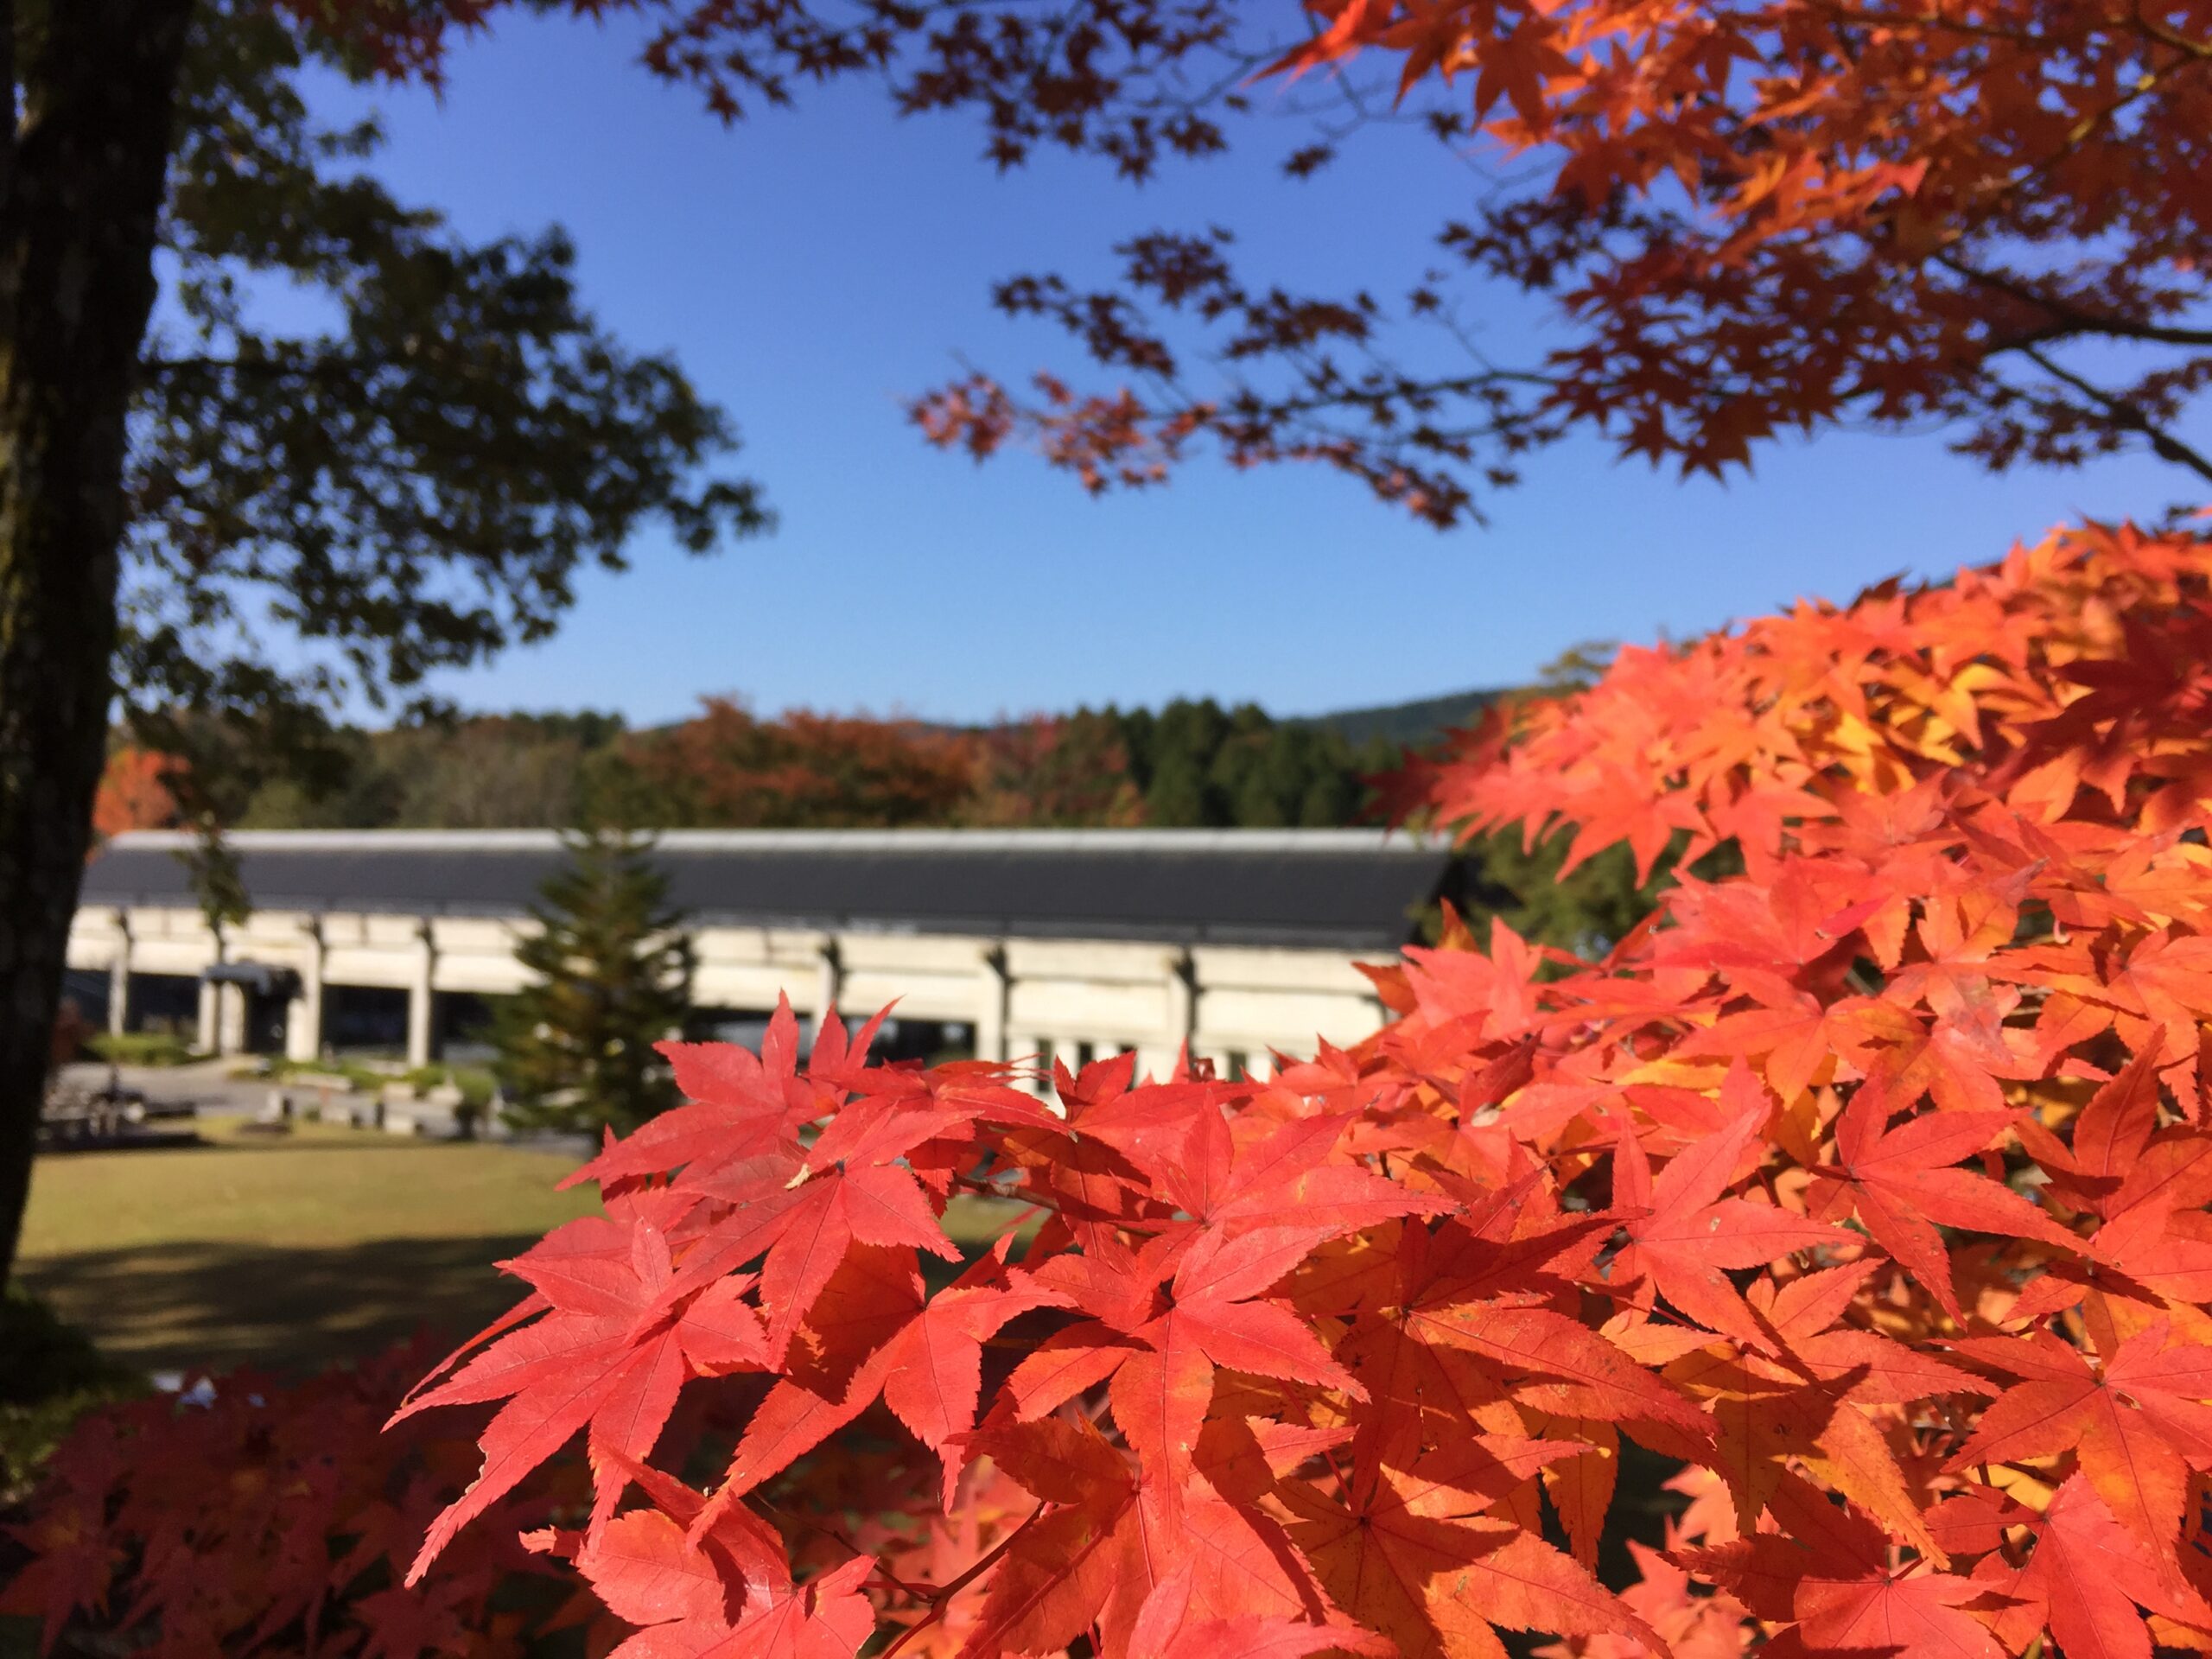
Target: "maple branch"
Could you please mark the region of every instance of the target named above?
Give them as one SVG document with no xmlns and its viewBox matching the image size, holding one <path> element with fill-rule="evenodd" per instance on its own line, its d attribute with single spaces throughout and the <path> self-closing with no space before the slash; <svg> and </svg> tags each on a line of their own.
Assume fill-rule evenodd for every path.
<svg viewBox="0 0 2212 1659">
<path fill-rule="evenodd" d="M 2045 311 L 2063 321 L 2064 327 L 2022 337 L 1995 349 L 2024 348 L 2045 340 L 2076 334 L 2095 334 L 2173 346 L 2212 347 L 2212 329 L 2192 329 L 2139 321 L 2089 311 L 2042 292 L 2018 280 L 1973 265 L 1948 254 L 1938 254 L 1935 262 L 1956 274 Z"/>
<path fill-rule="evenodd" d="M 910 1584 L 901 1580 L 880 1560 L 861 1548 L 838 1529 L 803 1516 L 795 1515 L 768 1500 L 756 1496 L 753 1500 L 757 1506 L 798 1526 L 821 1534 L 849 1552 L 854 1557 L 872 1556 L 880 1580 L 891 1586 L 918 1601 L 927 1601 L 940 1592 L 931 1586 Z"/>
<path fill-rule="evenodd" d="M 2056 45 L 2046 35 L 1930 13 L 1869 11 L 1839 5 L 1818 4 L 1815 9 L 1837 22 L 1883 29 L 1899 30 L 1925 29 L 1973 37 L 2000 40 L 2039 51 L 2055 50 Z"/>
<path fill-rule="evenodd" d="M 2158 426 L 2126 398 L 2105 391 L 2057 364 L 2034 346 L 2022 346 L 2017 348 L 2050 375 L 2099 405 L 2119 428 L 2141 435 L 2158 458 L 2189 468 L 2212 483 L 2212 461 Z"/>
<path fill-rule="evenodd" d="M 879 1659 L 890 1659 L 916 1635 L 940 1618 L 950 1599 L 998 1561 L 1020 1536 L 1040 1519 L 1047 1505 L 1041 1499 L 1032 1514 L 983 1556 L 930 1597 L 930 1609 L 924 1618 L 906 1628 L 883 1652 Z"/>
<path fill-rule="evenodd" d="M 2201 60 L 2212 60 L 2212 42 L 2194 40 L 2146 16 L 2140 0 L 2133 0 L 2131 9 L 2131 20 L 2139 31 L 2169 48 Z"/>
</svg>

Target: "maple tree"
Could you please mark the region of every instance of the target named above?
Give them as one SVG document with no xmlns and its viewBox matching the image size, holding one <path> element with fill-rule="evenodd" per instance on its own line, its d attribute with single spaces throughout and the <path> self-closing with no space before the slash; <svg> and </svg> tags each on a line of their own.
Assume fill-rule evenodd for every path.
<svg viewBox="0 0 2212 1659">
<path fill-rule="evenodd" d="M 1481 828 L 1573 826 L 1573 851 L 1734 849 L 1740 873 L 1681 879 L 1648 921 L 1595 962 L 1462 929 L 1370 973 L 1395 1018 L 1371 1039 L 1254 1079 L 1135 1077 L 1129 1055 L 1053 1075 L 1045 1100 L 1002 1065 L 871 1064 L 871 1033 L 828 1020 L 805 1061 L 787 1008 L 759 1052 L 671 1045 L 683 1105 L 607 1146 L 577 1173 L 605 1201 L 509 1263 L 531 1295 L 425 1380 L 393 1418 L 408 1433 L 450 1408 L 495 1405 L 475 1480 L 429 1528 L 414 1582 L 581 1436 L 590 1485 L 530 1547 L 570 1563 L 624 1627 L 623 1659 L 712 1654 L 1501 1655 L 1503 1632 L 1540 1632 L 1556 1656 L 1890 1653 L 1932 1659 L 2149 1654 L 2212 1645 L 2212 1078 L 2202 1059 L 2211 1008 L 2212 537 L 2089 526 L 1920 590 L 1893 584 L 1665 650 L 1628 651 L 1586 691 L 1512 703 L 1395 781 L 1399 806 Z M 1593 1572 L 1630 1442 L 1676 1460 L 1687 1506 L 1616 1589 Z M 1013 1198 L 1027 1217 L 964 1264 L 941 1226 L 948 1204 Z M 719 1440 L 679 1421 L 695 1400 L 727 1414 Z M 676 1478 L 708 1447 L 703 1490 Z"/>
<path fill-rule="evenodd" d="M 1153 230 L 1117 246 L 1118 279 L 1094 290 L 1039 272 L 1000 283 L 999 308 L 1058 330 L 1116 381 L 1088 388 L 1043 372 L 1026 390 L 976 373 L 916 401 L 912 411 L 931 441 L 982 457 L 1019 441 L 1096 490 L 1158 483 L 1205 446 L 1240 467 L 1290 461 L 1331 466 L 1439 527 L 1481 515 L 1478 493 L 1515 484 L 1528 454 L 1580 428 L 1595 429 L 1624 454 L 1719 476 L 1778 435 L 1851 422 L 1882 428 L 1944 426 L 1983 464 L 2070 466 L 2126 446 L 2168 461 L 2190 489 L 2212 480 L 2212 461 L 2190 428 L 2212 378 L 2203 131 L 2212 117 L 2212 16 L 2199 0 L 2109 7 L 2078 0 L 1767 0 L 1740 6 L 1693 0 L 1306 0 L 1313 32 L 1277 54 L 1248 28 L 1161 49 L 1193 81 L 1194 59 L 1221 76 L 1211 100 L 1185 91 L 1184 120 L 1211 113 L 1199 150 L 1222 145 L 1229 106 L 1319 81 L 1344 92 L 1319 105 L 1321 141 L 1293 152 L 1285 170 L 1309 174 L 1393 102 L 1487 175 L 1470 209 L 1440 212 L 1436 268 L 1408 276 L 1398 308 L 1358 291 L 1317 294 L 1245 270 L 1229 230 Z M 1561 323 L 1560 344 L 1522 361 L 1499 355 L 1481 327 L 1484 288 L 1528 295 Z M 1173 104 L 1163 64 L 1090 82 L 1089 127 Z"/>
<path fill-rule="evenodd" d="M 54 1630 L 99 1612 L 120 1554 L 150 1587 L 122 1617 L 194 1652 L 249 1627 L 277 1646 L 328 1591 L 334 1538 L 373 1537 L 391 1620 L 416 1618 L 476 1550 L 580 1576 L 621 1656 L 1503 1654 L 1506 1632 L 1539 1632 L 1558 1654 L 2113 1655 L 2212 1648 L 2212 1083 L 2202 1061 L 2212 1003 L 2212 542 L 2198 532 L 2087 526 L 1927 590 L 1896 585 L 1615 662 L 1576 695 L 1506 704 L 1393 786 L 1399 812 L 1567 843 L 1570 870 L 1615 847 L 1679 883 L 1594 962 L 1462 926 L 1371 976 L 1395 1020 L 1372 1039 L 1252 1078 L 1134 1077 L 1131 1056 L 1032 1081 L 1001 1066 L 871 1065 L 868 1037 L 827 1019 L 804 1061 L 787 1010 L 760 1051 L 672 1046 L 683 1105 L 608 1143 L 581 1172 L 604 1203 L 507 1264 L 530 1294 L 392 1412 L 393 1441 L 459 1421 L 478 1446 L 475 1478 L 417 1491 L 405 1532 L 330 1509 L 291 1526 L 232 1505 L 385 1481 L 352 1414 L 270 1483 L 255 1426 L 203 1454 L 240 1480 L 170 1482 L 136 1512 L 70 1460 L 30 1516 L 40 1557 L 23 1582 Z M 1278 404 L 1057 400 L 1035 428 L 1069 464 L 1141 482 L 1210 432 L 1245 461 L 1310 454 L 1440 520 L 1479 439 L 1524 448 L 1573 420 L 1611 421 L 1629 446 L 1718 468 L 1770 430 L 1843 416 L 1968 417 L 1989 460 L 2063 460 L 2132 435 L 2202 472 L 2171 419 L 2199 386 L 2205 19 L 2188 5 L 1936 9 L 1348 3 L 1282 71 L 1395 55 L 1416 87 L 1464 69 L 1493 141 L 1563 154 L 1567 188 L 1504 206 L 1459 239 L 1471 258 L 1565 296 L 1592 336 L 1534 379 L 1344 380 L 1327 350 L 1368 336 L 1357 314 L 1242 285 L 1206 245 L 1141 244 L 1134 280 L 1319 378 Z M 1053 141 L 1145 168 L 1219 137 L 1160 78 L 1236 41 L 1222 10 L 1095 3 L 1056 18 L 913 9 L 852 26 L 807 9 L 671 5 L 652 60 L 730 107 L 798 73 L 880 69 L 924 40 L 909 102 L 985 105 L 1002 154 Z M 1675 1459 L 1687 1509 L 1624 1586 L 1597 1576 L 1628 1446 Z M 309 8 L 417 72 L 435 68 L 438 30 L 497 7 Z M 1112 362 L 1172 374 L 1127 312 L 1034 284 L 1009 297 L 1075 326 Z M 2053 353 L 2099 340 L 2178 356 L 2110 390 Z M 967 1261 L 943 1230 L 947 1206 L 974 1199 L 1024 1206 L 994 1248 Z M 1018 428 L 1018 409 L 937 409 L 938 435 L 988 448 Z M 175 1539 L 241 1555 L 168 1571 Z M 537 1480 L 575 1486 L 535 1515 Z M 1472 429 L 1428 417 L 1466 398 Z"/>
<path fill-rule="evenodd" d="M 1341 294 L 1243 270 L 1231 230 L 1156 228 L 1118 245 L 1119 280 L 1092 290 L 1052 273 L 1018 273 L 996 287 L 999 308 L 1054 328 L 1115 379 L 1090 388 L 1043 372 L 1022 388 L 977 373 L 915 400 L 912 413 L 931 441 L 980 456 L 1022 442 L 1094 489 L 1154 484 L 1209 445 L 1237 467 L 1298 461 L 1332 467 L 1439 526 L 1480 513 L 1478 493 L 1511 486 L 1529 454 L 1580 426 L 1605 433 L 1623 453 L 1719 474 L 1777 435 L 1853 421 L 1891 428 L 1944 424 L 1984 464 L 2069 466 L 2126 446 L 2150 452 L 2200 488 L 2212 464 L 2190 425 L 2212 378 L 2203 131 L 2212 120 L 2212 16 L 2202 0 L 1768 0 L 1729 6 L 1702 0 L 1310 0 L 1301 7 L 1236 8 L 1218 0 L 943 1 L 895 7 L 817 0 L 741 8 L 714 0 L 630 0 L 649 23 L 645 61 L 731 119 L 833 77 L 881 79 L 904 112 L 972 111 L 1001 168 L 1051 146 L 1099 158 L 1130 178 L 1282 134 L 1252 118 L 1289 113 L 1312 128 L 1281 165 L 1301 179 L 1372 132 L 1424 129 L 1484 175 L 1465 209 L 1439 208 L 1436 269 L 1408 274 L 1400 306 L 1378 301 L 1382 273 Z M 1526 361 L 1502 359 L 1481 336 L 1479 298 L 1498 286 L 1528 295 L 1564 324 L 1559 345 Z M 412 12 L 404 41 L 378 41 L 388 60 L 433 67 L 449 33 L 495 15 L 502 0 L 442 0 Z"/>
<path fill-rule="evenodd" d="M 1624 843 L 1643 864 L 1729 849 L 1734 874 L 1682 874 L 1649 919 L 1595 961 L 1461 927 L 1370 974 L 1395 1018 L 1373 1038 L 1252 1081 L 1191 1068 L 1139 1080 L 1129 1055 L 1053 1074 L 1045 1099 L 1007 1066 L 871 1062 L 872 1032 L 827 1020 L 806 1058 L 786 1007 L 760 1048 L 671 1044 L 682 1105 L 615 1139 L 575 1173 L 604 1203 L 507 1263 L 531 1294 L 423 1382 L 392 1416 L 403 1438 L 466 1409 L 481 1465 L 429 1523 L 407 1577 L 434 1604 L 450 1553 L 514 1545 L 517 1494 L 569 1483 L 524 1541 L 541 1567 L 580 1574 L 623 1659 L 712 1654 L 1501 1654 L 1504 1632 L 1538 1632 L 1559 1656 L 1891 1653 L 1993 1659 L 2036 1646 L 2130 1658 L 2212 1643 L 2212 1077 L 2203 1067 L 2212 911 L 2212 537 L 2088 526 L 1926 589 L 1893 584 L 1665 650 L 1630 650 L 1580 693 L 1510 702 L 1392 782 L 1399 810 L 1538 837 L 1567 825 L 1570 863 Z M 68 1476 L 32 1511 L 45 1562 L 14 1595 L 64 1624 L 97 1607 L 119 1535 L 70 1509 Z M 1630 1445 L 1677 1461 L 1688 1507 L 1612 1586 L 1598 1574 Z M 964 1257 L 943 1230 L 948 1205 L 1020 1205 L 991 1249 Z"/>
<path fill-rule="evenodd" d="M 799 709 L 765 719 L 734 698 L 709 697 L 693 718 L 632 737 L 622 752 L 606 791 L 650 810 L 657 823 L 671 825 L 732 825 L 764 828 L 895 826 L 946 822 L 969 791 L 976 760 L 964 734 L 931 728 L 918 721 L 833 715 Z"/>
<path fill-rule="evenodd" d="M 174 828 L 178 824 L 182 811 L 173 787 L 181 765 L 176 757 L 126 745 L 110 755 L 94 803 L 92 828 L 99 841 L 131 830 Z"/>
</svg>

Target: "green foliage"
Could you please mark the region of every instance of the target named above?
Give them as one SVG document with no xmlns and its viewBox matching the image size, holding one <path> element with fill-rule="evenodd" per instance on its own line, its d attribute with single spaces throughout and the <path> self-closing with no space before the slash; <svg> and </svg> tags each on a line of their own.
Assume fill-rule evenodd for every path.
<svg viewBox="0 0 2212 1659">
<path fill-rule="evenodd" d="M 104 1357 L 84 1334 L 62 1321 L 46 1304 L 15 1285 L 0 1294 L 0 1510 L 23 1497 L 40 1465 L 81 1414 L 98 1405 L 142 1391 L 143 1380 Z"/>
<path fill-rule="evenodd" d="M 189 758 L 188 815 L 234 823 L 258 789 L 283 778 L 304 792 L 339 789 L 346 821 L 407 821 L 413 784 L 361 777 L 358 739 L 329 731 L 326 711 L 350 696 L 426 709 L 424 677 L 551 633 L 588 567 L 620 569 L 633 531 L 658 518 L 693 553 L 766 526 L 756 487 L 715 471 L 736 442 L 723 411 L 701 399 L 672 359 L 626 348 L 584 309 L 574 286 L 574 249 L 558 229 L 472 244 L 433 213 L 403 205 L 368 172 L 385 141 L 374 118 L 333 128 L 314 118 L 302 86 L 311 74 L 365 76 L 370 68 L 286 10 L 236 0 L 203 0 L 194 9 L 162 227 L 166 319 L 146 341 L 130 427 L 123 639 L 118 664 L 128 721 L 140 743 Z M 469 823 L 515 810 L 491 805 L 514 780 L 492 741 L 449 757 L 463 775 L 423 784 L 431 794 L 474 797 L 454 814 Z M 536 822 L 552 811 L 556 784 L 542 779 L 517 789 Z"/>
<path fill-rule="evenodd" d="M 600 782 L 625 730 L 620 716 L 586 711 L 572 714 L 478 715 L 417 723 L 375 731 L 344 728 L 332 735 L 344 760 L 327 788 L 314 791 L 292 777 L 270 779 L 253 793 L 237 820 L 240 828 L 558 828 L 575 823 L 602 803 Z"/>
<path fill-rule="evenodd" d="M 1517 829 L 1480 836 L 1465 850 L 1443 894 L 1458 908 L 1480 941 L 1488 939 L 1490 918 L 1498 918 L 1522 937 L 1587 958 L 1599 957 L 1650 912 L 1671 881 L 1662 868 L 1650 883 L 1638 887 L 1632 857 L 1624 847 L 1611 847 L 1562 879 L 1559 873 L 1571 838 L 1559 834 L 1529 849 Z M 1440 926 L 1440 912 L 1424 917 L 1422 932 L 1433 943 Z"/>
<path fill-rule="evenodd" d="M 678 1033 L 688 1013 L 692 948 L 668 899 L 667 877 L 652 863 L 650 836 L 601 824 L 569 839 L 569 861 L 546 880 L 532 914 L 540 927 L 516 952 L 533 982 L 501 1007 L 495 1023 L 499 1078 L 508 1097 L 507 1117 L 520 1127 L 586 1130 L 609 1124 L 626 1131 L 675 1103 L 674 1084 L 653 1045 Z"/>
<path fill-rule="evenodd" d="M 101 1031 L 87 1037 L 85 1046 L 92 1058 L 112 1064 L 146 1066 L 173 1066 L 185 1064 L 203 1057 L 188 1042 L 171 1033 L 150 1032 L 116 1033 Z"/>
<path fill-rule="evenodd" d="M 372 1095 L 392 1078 L 389 1073 L 357 1061 L 309 1059 L 298 1060 L 273 1056 L 260 1064 L 265 1068 L 261 1074 L 276 1081 L 296 1077 L 341 1077 L 357 1090 Z"/>
<path fill-rule="evenodd" d="M 460 1067 L 432 1065 L 408 1071 L 401 1080 L 421 1092 L 449 1085 L 461 1092 L 463 1109 L 480 1113 L 489 1104 L 497 1085 L 496 1073 L 489 1068 L 469 1066 Z"/>
<path fill-rule="evenodd" d="M 1475 689 L 1430 698 L 1341 710 L 1301 719 L 1297 723 L 1332 733 L 1357 747 L 1379 739 L 1392 746 L 1417 748 L 1431 744 L 1450 731 L 1472 723 L 1488 706 L 1507 693 L 1497 689 Z"/>
<path fill-rule="evenodd" d="M 1278 721 L 1251 703 L 1226 711 L 1212 700 L 1176 700 L 1158 710 L 1105 711 L 1120 723 L 1132 778 L 1142 798 L 1145 823 L 1163 827 L 1325 827 L 1357 822 L 1369 796 L 1363 778 L 1397 765 L 1402 751 L 1388 737 L 1370 736 L 1356 746 L 1344 734 L 1316 721 Z"/>
</svg>

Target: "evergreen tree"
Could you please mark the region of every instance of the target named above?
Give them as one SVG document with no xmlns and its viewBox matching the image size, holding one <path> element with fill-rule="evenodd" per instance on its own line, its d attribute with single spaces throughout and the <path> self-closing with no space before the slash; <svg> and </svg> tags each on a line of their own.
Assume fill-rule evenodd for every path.
<svg viewBox="0 0 2212 1659">
<path fill-rule="evenodd" d="M 545 881 L 532 913 L 540 928 L 517 952 L 535 981 L 501 1009 L 496 1028 L 501 1086 L 509 1097 L 508 1119 L 521 1127 L 593 1131 L 607 1123 L 624 1133 L 675 1103 L 672 1080 L 653 1046 L 679 1031 L 688 1012 L 693 948 L 669 899 L 667 877 L 652 861 L 653 839 L 636 831 L 600 825 L 569 838 L 568 861 Z"/>
</svg>

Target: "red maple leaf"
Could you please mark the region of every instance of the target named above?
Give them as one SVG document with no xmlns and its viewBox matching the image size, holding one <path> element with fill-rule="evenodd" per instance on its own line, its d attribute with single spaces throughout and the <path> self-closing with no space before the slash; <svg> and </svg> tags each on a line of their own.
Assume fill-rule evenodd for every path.
<svg viewBox="0 0 2212 1659">
<path fill-rule="evenodd" d="M 2163 1322 L 2129 1338 L 2100 1364 L 2046 1331 L 2023 1337 L 1969 1338 L 1952 1345 L 1967 1358 L 2023 1379 L 1986 1408 L 1973 1433 L 1945 1466 L 1960 1471 L 1984 1462 L 2047 1456 L 2074 1449 L 2090 1486 L 2133 1536 L 2177 1578 L 2177 1546 L 2191 1466 L 2212 1470 L 2212 1408 L 2201 1402 L 2212 1396 L 2212 1348 L 2174 1343 Z"/>
<path fill-rule="evenodd" d="M 1815 1166 L 1815 1213 L 1826 1217 L 1854 1215 L 1878 1243 L 1918 1278 L 1955 1322 L 1965 1324 L 1952 1283 L 1948 1254 L 1938 1224 L 2038 1240 L 2070 1250 L 2079 1244 L 2076 1236 L 2020 1195 L 1979 1173 L 1951 1166 L 1978 1152 L 2017 1121 L 2011 1112 L 1932 1112 L 1890 1126 L 1891 1095 L 1884 1085 L 1871 1081 L 1857 1089 L 1836 1126 L 1834 1163 Z"/>
<path fill-rule="evenodd" d="M 1739 1166 L 1770 1115 L 1770 1107 L 1745 1069 L 1732 1070 L 1723 1100 L 1737 1112 L 1728 1128 L 1680 1152 L 1654 1179 L 1643 1147 L 1631 1129 L 1623 1126 L 1616 1144 L 1614 1207 L 1630 1241 L 1615 1257 L 1610 1272 L 1617 1283 L 1631 1284 L 1641 1279 L 1679 1311 L 1710 1329 L 1762 1348 L 1772 1340 L 1725 1274 L 1725 1269 L 1763 1266 L 1798 1250 L 1857 1245 L 1856 1236 L 1770 1205 L 1724 1195 L 1739 1179 Z"/>
</svg>

